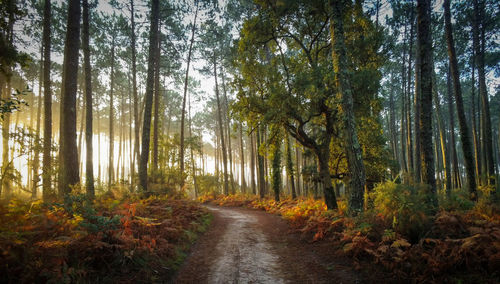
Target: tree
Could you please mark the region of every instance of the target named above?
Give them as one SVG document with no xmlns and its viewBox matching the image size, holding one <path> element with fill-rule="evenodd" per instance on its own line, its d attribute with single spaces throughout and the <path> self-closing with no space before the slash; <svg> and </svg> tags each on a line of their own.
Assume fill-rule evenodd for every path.
<svg viewBox="0 0 500 284">
<path fill-rule="evenodd" d="M 419 87 L 419 93 L 420 97 L 419 101 L 421 113 L 419 117 L 420 133 L 421 167 L 422 181 L 429 186 L 429 200 L 436 210 L 437 208 L 437 201 L 433 146 L 432 133 L 432 42 L 430 26 L 431 6 L 430 0 L 417 0 L 417 51 L 420 62 L 420 68 L 415 72 L 419 72 L 421 81 Z"/>
<path fill-rule="evenodd" d="M 82 4 L 83 10 L 82 47 L 84 55 L 85 85 L 85 95 L 86 107 L 85 111 L 86 117 L 86 128 L 85 132 L 86 152 L 86 187 L 88 198 L 93 198 L 95 194 L 94 186 L 93 163 L 93 144 L 92 140 L 93 130 L 93 111 L 92 91 L 91 78 L 90 52 L 89 43 L 89 5 L 88 0 L 83 0 Z"/>
<path fill-rule="evenodd" d="M 224 130 L 222 116 L 223 109 L 221 107 L 219 92 L 219 88 L 217 78 L 217 55 L 215 49 L 213 52 L 213 68 L 215 83 L 215 90 L 217 102 L 217 113 L 220 132 L 220 136 L 222 151 L 223 160 L 224 174 L 224 194 L 227 195 L 229 194 L 228 183 L 227 159 L 227 154 L 225 144 L 224 134 Z"/>
<path fill-rule="evenodd" d="M 47 200 L 49 192 L 51 188 L 51 155 L 52 133 L 52 99 L 51 90 L 50 67 L 51 61 L 50 57 L 51 53 L 51 25 L 50 21 L 51 17 L 51 0 L 45 0 L 44 3 L 43 30 L 43 49 L 44 53 L 43 64 L 43 76 L 44 96 L 43 100 L 44 106 L 44 123 L 43 146 L 42 175 L 43 183 L 42 196 L 44 200 Z"/>
<path fill-rule="evenodd" d="M 194 41 L 195 40 L 196 24 L 198 13 L 198 1 L 194 1 L 196 2 L 195 7 L 195 14 L 193 22 L 191 28 L 191 37 L 189 46 L 188 51 L 187 64 L 185 77 L 184 84 L 184 91 L 182 105 L 181 121 L 180 136 L 180 148 L 179 155 L 180 169 L 180 173 L 182 177 L 182 181 L 185 182 L 183 177 L 184 173 L 184 133 L 185 129 L 184 125 L 185 123 L 186 103 L 188 87 L 189 71 Z"/>
<path fill-rule="evenodd" d="M 61 95 L 60 125 L 59 180 L 59 195 L 64 196 L 71 192 L 71 187 L 76 185 L 80 182 L 78 156 L 76 141 L 76 104 L 77 78 L 79 49 L 80 25 L 80 0 L 69 0 L 68 7 L 68 14 L 65 45 L 64 52 L 63 73 Z"/>
<path fill-rule="evenodd" d="M 135 160 L 139 161 L 139 124 L 138 103 L 137 80 L 136 52 L 136 46 L 135 23 L 134 4 L 134 0 L 130 0 L 130 13 L 131 29 L 130 34 L 131 44 L 132 78 L 133 102 L 134 128 L 134 148 L 132 156 L 131 169 L 131 175 L 134 176 L 135 174 Z"/>
<path fill-rule="evenodd" d="M 330 20 L 330 28 L 333 50 L 333 65 L 335 73 L 335 79 L 337 91 L 342 98 L 342 106 L 344 126 L 344 146 L 346 150 L 348 164 L 351 175 L 351 191 L 349 199 L 349 208 L 351 213 L 355 214 L 363 209 L 364 201 L 365 170 L 362 158 L 361 147 L 358 140 L 354 118 L 353 101 L 353 97 L 349 75 L 344 39 L 344 27 L 343 20 L 344 16 L 343 5 L 338 1 L 329 0 L 332 11 L 332 17 Z"/>
<path fill-rule="evenodd" d="M 477 200 L 477 196 L 476 181 L 474 165 L 473 151 L 471 141 L 470 134 L 465 115 L 465 110 L 464 110 L 460 78 L 452 30 L 451 19 L 450 4 L 450 0 L 444 0 L 444 11 L 445 29 L 448 48 L 449 62 L 453 80 L 454 87 L 455 101 L 456 101 L 458 117 L 460 126 L 460 134 L 466 169 L 468 186 L 469 196 L 470 200 Z"/>
<path fill-rule="evenodd" d="M 474 0 L 473 3 L 474 10 L 473 25 L 473 47 L 475 54 L 475 65 L 477 65 L 479 85 L 479 94 L 481 101 L 481 128 L 482 140 L 484 145 L 483 152 L 483 164 L 485 164 L 485 173 L 487 170 L 488 180 L 489 184 L 495 185 L 495 170 L 494 157 L 492 143 L 492 136 L 491 119 L 488 95 L 487 90 L 485 74 L 485 58 L 484 54 L 485 38 L 485 28 L 482 20 L 484 9 L 479 1 L 480 0 Z M 482 44 L 480 47 L 480 39 Z M 496 190 L 492 195 L 495 195 Z"/>
<path fill-rule="evenodd" d="M 148 61 L 145 100 L 143 125 L 142 130 L 142 142 L 140 159 L 139 164 L 139 183 L 142 191 L 146 192 L 148 191 L 147 178 L 147 167 L 149 156 L 151 123 L 153 96 L 154 74 L 154 60 L 156 53 L 156 48 L 158 48 L 157 39 L 159 16 L 159 0 L 152 0 L 150 22 L 149 40 Z"/>
</svg>

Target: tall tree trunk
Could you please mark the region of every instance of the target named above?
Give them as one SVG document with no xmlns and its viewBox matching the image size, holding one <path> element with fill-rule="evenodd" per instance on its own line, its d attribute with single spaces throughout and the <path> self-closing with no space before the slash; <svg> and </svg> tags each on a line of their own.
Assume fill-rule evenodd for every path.
<svg viewBox="0 0 500 284">
<path fill-rule="evenodd" d="M 78 143 L 77 148 L 79 155 L 80 159 L 79 166 L 79 172 L 82 173 L 83 171 L 82 156 L 83 158 L 82 140 L 83 142 L 83 131 L 85 119 L 85 101 L 83 97 L 83 95 L 80 91 L 81 108 L 81 112 L 80 129 L 78 137 Z M 80 183 L 82 183 L 82 176 L 80 176 Z"/>
<path fill-rule="evenodd" d="M 264 199 L 265 195 L 265 177 L 264 162 L 264 158 L 261 154 L 260 152 L 260 148 L 262 141 L 263 135 L 263 131 L 261 130 L 262 126 L 261 125 L 257 126 L 256 141 L 256 150 L 258 169 L 258 179 L 259 197 Z"/>
<path fill-rule="evenodd" d="M 145 100 L 144 117 L 142 131 L 142 143 L 141 154 L 139 164 L 139 180 L 141 189 L 145 192 L 148 192 L 147 175 L 147 166 L 149 157 L 150 139 L 151 117 L 153 98 L 154 72 L 154 61 L 157 45 L 157 39 L 159 16 L 159 0 L 152 0 L 151 14 L 150 22 L 151 21 L 149 37 L 148 65 L 147 74 Z"/>
<path fill-rule="evenodd" d="M 402 67 L 401 74 L 402 80 L 401 91 L 402 89 L 401 107 L 401 121 L 400 125 L 401 141 L 401 159 L 402 163 L 401 166 L 403 173 L 408 173 L 409 169 L 408 170 L 407 155 L 407 146 L 406 148 L 407 141 L 406 128 L 407 124 L 406 121 L 407 117 L 406 112 L 406 78 L 405 74 L 406 70 L 405 68 L 406 56 L 406 39 L 404 36 L 403 41 Z M 406 175 L 403 175 L 403 181 L 407 180 L 406 179 Z M 406 24 L 405 29 L 404 35 L 406 36 Z"/>
<path fill-rule="evenodd" d="M 294 169 L 291 151 L 290 138 L 288 134 L 289 133 L 285 133 L 286 153 L 286 168 L 289 179 L 290 177 L 292 199 L 296 199 L 297 195 L 295 185 L 294 173 Z"/>
<path fill-rule="evenodd" d="M 180 149 L 179 153 L 180 169 L 180 173 L 182 177 L 182 182 L 181 187 L 184 182 L 184 147 L 185 149 L 184 142 L 184 130 L 187 94 L 188 90 L 189 70 L 191 60 L 193 44 L 194 44 L 194 40 L 196 29 L 196 22 L 198 14 L 198 1 L 196 0 L 195 15 L 192 25 L 191 32 L 191 38 L 188 51 L 187 65 L 186 70 L 184 85 L 184 90 L 182 108 L 181 115 L 180 138 Z"/>
<path fill-rule="evenodd" d="M 420 155 L 421 157 L 420 138 L 420 124 L 421 106 L 419 102 L 421 101 L 421 96 L 420 92 L 421 84 L 420 72 L 421 66 L 421 59 L 418 51 L 415 57 L 416 57 L 415 68 L 415 79 L 414 102 L 414 143 L 414 152 L 413 159 L 414 163 L 413 167 L 414 171 L 414 175 L 413 175 L 415 183 L 420 183 L 422 180 L 421 166 L 421 162 Z M 411 24 L 413 28 L 414 17 L 413 6 L 412 4 L 411 17 Z M 419 43 L 417 40 L 417 50 L 420 50 Z M 409 90 L 410 86 L 408 86 L 408 93 L 410 93 Z M 418 32 L 418 26 L 417 28 L 417 34 Z M 407 81 L 410 82 L 411 80 Z"/>
<path fill-rule="evenodd" d="M 448 146 L 447 148 L 446 133 L 445 128 L 442 119 L 442 113 L 440 107 L 440 103 L 437 92 L 435 84 L 433 84 L 433 92 L 434 104 L 436 108 L 436 115 L 439 132 L 439 136 L 441 148 L 441 153 L 444 171 L 445 173 L 445 186 L 446 193 L 449 197 L 452 189 L 451 180 L 451 174 L 449 154 L 447 152 Z M 433 73 L 434 82 L 436 82 L 435 78 L 435 74 Z"/>
<path fill-rule="evenodd" d="M 68 11 L 65 46 L 64 52 L 63 73 L 61 95 L 60 126 L 60 133 L 59 174 L 58 184 L 60 196 L 65 196 L 71 192 L 71 187 L 79 183 L 79 170 L 78 155 L 76 141 L 76 101 L 78 65 L 80 28 L 80 0 L 68 0 Z"/>
<path fill-rule="evenodd" d="M 255 173 L 256 166 L 255 159 L 255 144 L 254 139 L 255 135 L 254 133 L 250 133 L 250 176 L 251 182 L 252 194 L 257 194 L 256 186 Z"/>
<path fill-rule="evenodd" d="M 85 132 L 86 148 L 86 193 L 89 198 L 93 199 L 95 195 L 93 168 L 93 147 L 92 143 L 93 127 L 93 105 L 92 96 L 91 73 L 90 57 L 89 38 L 89 21 L 90 21 L 88 0 L 83 0 L 83 14 L 82 45 L 84 56 L 85 86 L 86 114 L 86 128 Z"/>
<path fill-rule="evenodd" d="M 133 100 L 134 129 L 134 151 L 132 161 L 131 172 L 132 180 L 134 180 L 135 172 L 135 160 L 139 161 L 140 152 L 139 148 L 140 148 L 139 142 L 140 142 L 139 132 L 140 126 L 138 110 L 139 106 L 138 94 L 137 87 L 136 52 L 136 46 L 135 23 L 134 4 L 134 0 L 130 0 L 131 16 L 130 14 L 131 22 L 131 32 L 130 36 L 131 40 L 132 69 L 132 78 Z"/>
<path fill-rule="evenodd" d="M 447 78 L 447 85 L 448 107 L 450 127 L 450 141 L 451 153 L 452 175 L 453 187 L 458 189 L 460 182 L 460 178 L 458 166 L 458 160 L 456 148 L 455 137 L 455 133 L 454 128 L 455 130 L 454 116 L 453 105 L 451 79 L 449 72 L 448 71 Z"/>
<path fill-rule="evenodd" d="M 228 157 L 229 155 L 229 167 L 230 171 L 229 174 L 231 186 L 231 194 L 235 194 L 234 176 L 233 174 L 234 170 L 233 169 L 233 164 L 231 138 L 231 128 L 229 116 L 228 102 L 226 88 L 224 72 L 223 68 L 221 72 L 224 101 L 224 108 L 223 106 L 224 114 L 224 119 L 226 127 L 227 133 Z"/>
<path fill-rule="evenodd" d="M 240 139 L 240 155 L 241 175 L 241 189 L 242 193 L 246 193 L 246 189 L 245 172 L 245 156 L 243 140 L 243 126 L 241 122 L 240 123 L 239 127 L 240 129 L 239 137 Z"/>
<path fill-rule="evenodd" d="M 154 94 L 154 110 L 153 133 L 153 156 L 152 163 L 153 171 L 158 171 L 158 148 L 159 128 L 158 130 L 159 124 L 159 116 L 160 94 L 160 50 L 161 46 L 160 39 L 161 23 L 159 23 L 159 30 L 157 38 L 158 45 L 155 56 L 155 76 L 154 83 L 155 81 Z"/>
<path fill-rule="evenodd" d="M 110 85 L 110 91 L 109 96 L 110 100 L 109 109 L 109 152 L 108 173 L 108 191 L 111 191 L 111 186 L 114 181 L 114 76 L 115 54 L 115 37 L 116 31 L 113 23 L 112 39 L 111 46 L 111 62 Z"/>
<path fill-rule="evenodd" d="M 406 99 L 407 99 L 406 106 L 406 121 L 407 125 L 406 130 L 407 137 L 406 138 L 406 147 L 408 167 L 408 171 L 414 175 L 414 155 L 413 151 L 414 147 L 412 131 L 411 103 L 411 87 L 412 61 L 413 51 L 414 29 L 414 24 L 413 11 L 411 11 L 410 21 L 409 50 L 407 82 Z M 415 116 L 414 120 L 418 120 L 417 116 Z"/>
<path fill-rule="evenodd" d="M 330 0 L 330 4 L 333 13 L 330 22 L 330 29 L 333 51 L 333 65 L 335 73 L 335 78 L 337 90 L 342 98 L 342 103 L 344 126 L 344 144 L 347 157 L 349 171 L 351 176 L 350 184 L 351 188 L 351 193 L 349 197 L 349 207 L 350 213 L 354 215 L 363 210 L 364 198 L 365 174 L 365 170 L 362 158 L 362 153 L 357 134 L 353 106 L 353 98 L 352 89 L 350 83 L 349 70 L 344 40 L 343 11 L 344 7 L 337 1 Z M 323 171 L 320 175 L 328 175 L 329 183 L 322 183 L 325 187 L 325 197 L 330 190 L 334 201 L 335 197 L 333 187 L 329 173 L 328 164 L 328 160 L 322 165 Z M 329 210 L 336 208 L 336 201 L 335 205 L 326 203 Z M 330 147 L 328 143 L 325 147 Z"/>
<path fill-rule="evenodd" d="M 190 155 L 192 171 L 193 182 L 195 197 L 197 197 L 199 191 L 197 182 L 196 171 L 196 166 L 195 162 L 194 155 L 193 145 L 191 145 L 190 150 Z M 188 109 L 189 129 L 189 136 L 191 139 L 192 142 L 193 140 L 192 122 L 191 113 L 191 102 L 190 98 L 191 96 L 189 94 L 188 105 Z"/>
<path fill-rule="evenodd" d="M 282 182 L 281 175 L 282 172 L 281 167 L 281 142 L 278 138 L 273 147 L 272 171 L 271 172 L 272 176 L 271 181 L 272 179 L 272 186 L 274 194 L 274 198 L 276 202 L 280 202 L 280 190 L 282 186 Z"/>
<path fill-rule="evenodd" d="M 437 199 L 433 151 L 432 130 L 432 42 L 430 25 L 431 23 L 431 0 L 417 0 L 417 20 L 418 26 L 417 30 L 418 48 L 417 52 L 420 59 L 420 69 L 416 72 L 420 72 L 420 99 L 421 111 L 419 119 L 420 121 L 420 133 L 421 165 L 422 181 L 430 187 L 429 200 L 437 211 Z"/>
<path fill-rule="evenodd" d="M 472 130 L 474 149 L 475 166 L 476 176 L 476 180 L 478 184 L 480 184 L 481 168 L 480 146 L 479 146 L 477 126 L 476 119 L 476 110 L 475 87 L 475 54 L 473 49 L 473 59 L 471 63 L 472 68 L 472 72 L 471 81 L 472 81 L 471 88 L 471 116 Z"/>
<path fill-rule="evenodd" d="M 301 187 L 301 178 L 300 180 L 301 172 L 299 158 L 299 156 L 301 156 L 299 152 L 299 148 L 297 146 L 295 149 L 296 162 L 297 168 L 296 180 L 297 188 L 297 195 L 302 195 L 303 187 Z"/>
<path fill-rule="evenodd" d="M 32 176 L 33 180 L 32 189 L 32 199 L 36 198 L 38 186 L 41 179 L 39 175 L 40 151 L 40 135 L 41 115 L 42 97 L 41 93 L 41 89 L 43 78 L 43 44 L 41 50 L 42 51 L 40 63 L 41 63 L 40 70 L 39 85 L 39 89 L 37 107 L 36 124 L 35 137 L 36 141 L 36 145 L 33 162 L 33 167 Z M 34 97 L 33 100 L 34 103 Z"/>
<path fill-rule="evenodd" d="M 461 89 L 460 78 L 454 43 L 451 23 L 450 0 L 444 0 L 444 9 L 445 27 L 448 49 L 449 61 L 451 69 L 454 86 L 454 91 L 460 128 L 460 134 L 464 156 L 467 178 L 468 184 L 469 198 L 474 201 L 477 200 L 477 196 L 476 181 L 472 148 L 469 129 L 466 120 Z"/>
<path fill-rule="evenodd" d="M 227 154 L 225 146 L 224 135 L 224 130 L 222 116 L 223 109 L 221 107 L 219 92 L 219 90 L 217 80 L 217 64 L 216 60 L 217 60 L 215 51 L 214 50 L 213 58 L 214 72 L 215 86 L 215 90 L 217 102 L 218 112 L 218 120 L 220 128 L 220 134 L 222 153 L 223 158 L 224 176 L 224 194 L 227 195 L 229 194 L 228 183 L 227 159 Z"/>
<path fill-rule="evenodd" d="M 484 3 L 479 3 L 479 0 L 474 0 L 473 3 L 474 9 L 473 32 L 473 45 L 475 52 L 476 65 L 478 70 L 479 88 L 479 93 L 481 100 L 481 110 L 482 138 L 484 145 L 484 154 L 485 160 L 484 162 L 488 177 L 488 184 L 495 185 L 495 171 L 494 156 L 492 144 L 492 132 L 490 110 L 485 75 L 484 51 L 485 45 L 485 30 L 483 20 Z M 491 194 L 496 196 L 496 190 Z M 494 185 L 492 189 L 496 189 Z"/>
</svg>

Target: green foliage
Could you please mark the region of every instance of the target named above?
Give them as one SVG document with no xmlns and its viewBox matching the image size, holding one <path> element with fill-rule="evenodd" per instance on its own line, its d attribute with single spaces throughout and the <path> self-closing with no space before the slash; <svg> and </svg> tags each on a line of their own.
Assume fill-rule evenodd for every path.
<svg viewBox="0 0 500 284">
<path fill-rule="evenodd" d="M 104 232 L 104 231 L 117 229 L 120 224 L 120 220 L 122 216 L 118 215 L 110 216 L 100 216 L 93 205 L 92 200 L 90 200 L 86 194 L 71 194 L 65 196 L 64 205 L 65 210 L 72 216 L 76 216 L 83 219 L 79 222 L 79 226 L 91 233 Z M 118 200 L 115 204 L 119 204 Z"/>
<path fill-rule="evenodd" d="M 215 195 L 220 193 L 221 185 L 221 178 L 214 175 L 208 174 L 206 175 L 200 175 L 196 177 L 196 180 L 198 184 L 199 194 L 202 195 L 210 195 L 215 196 Z"/>
<path fill-rule="evenodd" d="M 374 210 L 383 217 L 386 222 L 392 222 L 392 228 L 397 232 L 408 237 L 411 241 L 416 241 L 424 235 L 428 231 L 431 220 L 430 215 L 432 208 L 423 189 L 424 185 L 420 186 L 413 186 L 393 183 L 389 181 L 378 185 L 374 188 L 369 197 L 373 200 Z"/>
</svg>

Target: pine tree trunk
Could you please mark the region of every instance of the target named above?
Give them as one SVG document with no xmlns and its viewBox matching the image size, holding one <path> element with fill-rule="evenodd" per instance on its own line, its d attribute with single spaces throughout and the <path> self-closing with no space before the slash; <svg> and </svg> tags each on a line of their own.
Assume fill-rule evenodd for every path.
<svg viewBox="0 0 500 284">
<path fill-rule="evenodd" d="M 472 130 L 474 149 L 475 168 L 476 174 L 476 180 L 479 186 L 480 183 L 481 167 L 480 146 L 479 146 L 477 126 L 476 119 L 476 110 L 475 87 L 475 55 L 473 50 L 473 59 L 471 63 L 472 67 L 472 74 L 471 79 L 472 83 L 471 88 L 471 116 Z"/>
<path fill-rule="evenodd" d="M 32 176 L 33 180 L 32 189 L 32 198 L 35 199 L 37 195 L 37 191 L 40 180 L 39 170 L 40 156 L 40 143 L 39 145 L 40 137 L 41 115 L 42 97 L 41 93 L 41 89 L 43 78 L 43 47 L 42 45 L 41 61 L 39 83 L 39 89 L 37 106 L 36 123 L 35 137 L 36 141 L 36 145 L 33 162 L 33 167 Z M 33 102 L 34 104 L 34 97 Z"/>
<path fill-rule="evenodd" d="M 475 171 L 470 134 L 465 115 L 465 110 L 463 104 L 462 92 L 461 91 L 460 77 L 453 38 L 451 22 L 450 1 L 448 0 L 444 0 L 444 7 L 445 29 L 448 48 L 449 61 L 451 69 L 454 86 L 454 91 L 460 128 L 460 134 L 464 156 L 467 178 L 468 184 L 469 198 L 474 201 L 477 200 L 477 195 Z"/>
<path fill-rule="evenodd" d="M 246 189 L 245 172 L 245 156 L 243 140 L 243 126 L 241 122 L 240 123 L 239 127 L 240 129 L 239 137 L 240 139 L 240 152 L 241 172 L 241 189 L 242 193 L 246 193 Z"/>
<path fill-rule="evenodd" d="M 89 198 L 93 199 L 95 195 L 93 168 L 93 147 L 92 143 L 93 129 L 93 105 L 92 96 L 91 73 L 90 57 L 89 38 L 89 7 L 88 0 L 83 0 L 83 13 L 82 46 L 84 57 L 85 85 L 86 115 L 86 128 L 85 132 L 86 148 L 86 193 Z"/>
<path fill-rule="evenodd" d="M 68 15 L 64 55 L 61 97 L 60 124 L 60 131 L 59 176 L 58 182 L 59 194 L 62 198 L 71 192 L 73 186 L 79 184 L 79 170 L 78 155 L 76 141 L 76 101 L 79 47 L 80 41 L 80 0 L 68 0 Z"/>
<path fill-rule="evenodd" d="M 436 115 L 439 132 L 439 137 L 441 149 L 441 153 L 444 171 L 445 173 L 444 180 L 445 178 L 445 187 L 446 193 L 449 197 L 452 189 L 451 180 L 451 175 L 450 162 L 446 138 L 446 132 L 442 118 L 442 113 L 440 108 L 440 104 L 437 91 L 436 90 L 435 84 L 433 84 L 433 92 L 434 104 L 436 108 Z M 433 72 L 433 78 L 435 79 L 435 74 Z M 434 79 L 433 83 L 436 82 Z"/>
<path fill-rule="evenodd" d="M 135 172 L 135 164 L 136 160 L 139 161 L 140 151 L 140 139 L 139 134 L 140 126 L 138 110 L 139 106 L 139 103 L 137 87 L 137 79 L 136 56 L 136 46 L 135 23 L 134 4 L 134 0 L 130 0 L 131 16 L 130 14 L 131 22 L 131 36 L 132 74 L 133 103 L 134 127 L 134 151 L 132 155 L 132 162 L 131 172 L 132 180 L 134 180 Z"/>
<path fill-rule="evenodd" d="M 152 165 L 153 171 L 158 171 L 158 155 L 159 123 L 159 116 L 160 94 L 160 50 L 161 46 L 160 39 L 160 32 L 158 32 L 157 41 L 158 46 L 156 50 L 155 59 L 155 73 L 154 86 L 155 84 L 154 91 L 154 109 L 153 132 L 153 150 Z M 161 23 L 159 23 L 159 31 L 161 31 Z"/>
<path fill-rule="evenodd" d="M 347 157 L 349 171 L 351 179 L 350 182 L 351 192 L 349 198 L 349 212 L 354 215 L 363 210 L 364 198 L 365 174 L 365 169 L 363 164 L 361 147 L 358 141 L 353 106 L 353 95 L 350 83 L 349 73 L 349 69 L 347 61 L 346 49 L 344 41 L 343 11 L 344 7 L 337 1 L 330 0 L 330 5 L 332 9 L 332 17 L 330 21 L 330 29 L 333 51 L 333 65 L 335 73 L 335 78 L 337 90 L 342 98 L 343 122 L 344 140 L 344 145 Z M 325 189 L 325 199 L 328 209 L 335 209 L 337 206 L 336 202 L 332 202 L 335 198 L 328 167 L 328 159 L 323 161 L 325 155 L 329 151 L 323 151 L 323 157 L 318 156 L 320 164 L 320 171 Z M 332 200 L 327 200 L 327 195 L 333 195 Z M 329 149 L 329 143 L 325 145 Z"/>
<path fill-rule="evenodd" d="M 214 51 L 213 58 L 214 73 L 215 85 L 215 91 L 217 100 L 218 114 L 218 119 L 220 130 L 220 134 L 222 153 L 223 158 L 224 176 L 224 194 L 227 195 L 229 194 L 228 183 L 227 156 L 227 154 L 225 146 L 224 135 L 224 130 L 222 116 L 223 109 L 221 107 L 217 77 L 217 65 L 216 61 L 217 59 L 216 54 Z"/>
<path fill-rule="evenodd" d="M 115 48 L 115 31 L 113 30 L 111 46 L 111 62 L 110 85 L 110 91 L 109 96 L 110 100 L 109 109 L 109 150 L 108 171 L 108 190 L 109 192 L 114 181 L 114 82 Z"/>
<path fill-rule="evenodd" d="M 297 195 L 295 185 L 294 173 L 294 169 L 291 151 L 290 140 L 288 133 L 285 133 L 286 153 L 286 166 L 288 177 L 290 178 L 292 199 L 296 199 Z"/>
<path fill-rule="evenodd" d="M 495 169 L 494 156 L 492 144 L 492 133 L 491 120 L 485 73 L 484 53 L 485 43 L 485 30 L 483 20 L 484 3 L 479 3 L 478 0 L 473 0 L 474 9 L 473 32 L 473 46 L 475 51 L 476 65 L 478 70 L 479 88 L 479 93 L 481 100 L 481 114 L 482 138 L 484 145 L 483 151 L 485 159 L 483 163 L 486 165 L 484 173 L 487 172 L 488 178 L 488 184 L 495 185 Z M 493 191 L 492 196 L 496 195 L 496 190 Z"/>
<path fill-rule="evenodd" d="M 420 105 L 421 110 L 420 117 L 420 133 L 421 165 L 422 181 L 429 186 L 429 200 L 437 211 L 437 197 L 433 151 L 432 128 L 432 42 L 430 25 L 431 23 L 431 5 L 430 0 L 417 0 L 417 17 L 418 29 L 417 27 L 418 52 L 420 59 L 420 69 L 416 72 L 420 72 Z"/>
<path fill-rule="evenodd" d="M 257 126 L 256 141 L 256 150 L 258 169 L 258 179 L 259 197 L 264 199 L 265 195 L 265 177 L 264 162 L 264 158 L 261 154 L 259 150 L 263 139 L 263 131 L 261 130 L 262 126 L 258 125 L 260 126 Z"/>
<path fill-rule="evenodd" d="M 252 194 L 256 195 L 257 194 L 256 185 L 255 175 L 256 171 L 255 154 L 255 144 L 254 139 L 255 135 L 256 134 L 252 133 L 248 136 L 250 136 L 250 174 L 251 184 Z"/>
<path fill-rule="evenodd" d="M 231 128 L 229 116 L 228 102 L 226 90 L 225 78 L 224 74 L 224 70 L 222 70 L 221 74 L 223 91 L 224 101 L 224 105 L 223 109 L 224 113 L 224 119 L 225 125 L 227 132 L 228 158 L 229 156 L 229 170 L 230 168 L 229 174 L 231 186 L 231 193 L 235 195 L 235 190 L 233 170 L 232 148 L 231 141 Z"/>
<path fill-rule="evenodd" d="M 413 151 L 414 147 L 412 131 L 411 102 L 411 87 L 412 61 L 413 51 L 414 29 L 413 11 L 411 12 L 410 21 L 409 50 L 407 82 L 406 99 L 406 125 L 407 123 L 406 131 L 407 135 L 406 139 L 408 171 L 414 175 L 414 155 Z M 415 120 L 417 120 L 417 116 L 415 116 Z"/>
<path fill-rule="evenodd" d="M 184 90 L 182 108 L 181 116 L 180 137 L 180 149 L 179 153 L 180 169 L 180 173 L 182 177 L 182 183 L 184 183 L 184 126 L 185 122 L 186 102 L 188 89 L 189 71 L 190 63 L 191 61 L 192 51 L 196 29 L 196 22 L 198 14 L 198 1 L 196 1 L 195 15 L 194 18 L 191 31 L 191 38 L 189 47 L 188 52 L 187 64 L 184 85 Z"/>
<path fill-rule="evenodd" d="M 151 12 L 150 23 L 151 21 L 149 36 L 148 65 L 147 72 L 144 114 L 142 133 L 142 142 L 140 159 L 139 164 L 139 183 L 142 191 L 148 192 L 147 175 L 147 166 L 149 157 L 150 143 L 151 122 L 153 98 L 154 72 L 154 61 L 157 45 L 157 39 L 159 16 L 159 0 L 152 0 Z"/>
<path fill-rule="evenodd" d="M 274 147 L 272 163 L 272 186 L 274 194 L 274 200 L 277 202 L 281 201 L 280 200 L 280 190 L 282 185 L 281 174 L 281 141 L 278 140 L 275 144 Z"/>
<path fill-rule="evenodd" d="M 448 104 L 448 108 L 450 128 L 450 141 L 451 153 L 452 175 L 453 187 L 458 188 L 460 183 L 460 179 L 458 165 L 458 160 L 456 148 L 455 138 L 455 134 L 454 129 L 455 129 L 453 109 L 453 103 L 451 85 L 451 80 L 449 72 L 447 75 L 447 88 Z"/>
<path fill-rule="evenodd" d="M 421 59 L 418 52 L 416 53 L 415 72 L 415 80 L 414 103 L 414 146 L 414 152 L 413 159 L 414 163 L 413 165 L 414 173 L 413 178 L 416 183 L 421 183 L 422 180 L 421 165 L 420 131 L 421 106 L 419 102 L 421 101 L 421 96 L 420 92 L 421 84 L 420 72 L 421 68 Z M 413 6 L 412 4 L 411 19 L 411 24 L 413 28 L 414 15 L 413 17 Z M 417 40 L 417 50 L 420 50 L 419 43 Z M 408 92 L 410 92 L 410 86 L 408 86 Z M 417 28 L 417 34 L 418 32 L 418 26 Z"/>
</svg>

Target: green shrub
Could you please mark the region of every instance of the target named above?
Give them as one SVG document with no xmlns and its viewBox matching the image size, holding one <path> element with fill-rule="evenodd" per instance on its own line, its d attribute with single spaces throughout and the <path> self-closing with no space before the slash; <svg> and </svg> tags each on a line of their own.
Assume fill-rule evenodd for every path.
<svg viewBox="0 0 500 284">
<path fill-rule="evenodd" d="M 389 181 L 378 185 L 370 194 L 370 197 L 373 201 L 374 210 L 385 219 L 387 223 L 391 223 L 393 230 L 405 236 L 413 242 L 417 241 L 427 232 L 431 225 L 430 214 L 432 211 L 432 206 L 426 193 L 427 191 L 424 185 L 413 186 L 401 184 L 397 184 Z"/>
</svg>

